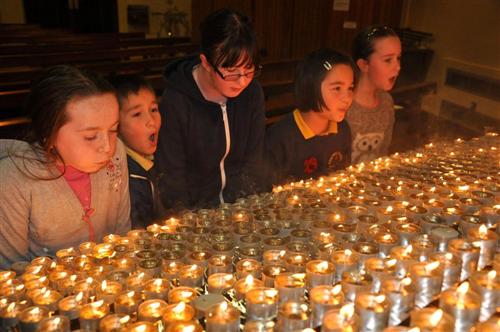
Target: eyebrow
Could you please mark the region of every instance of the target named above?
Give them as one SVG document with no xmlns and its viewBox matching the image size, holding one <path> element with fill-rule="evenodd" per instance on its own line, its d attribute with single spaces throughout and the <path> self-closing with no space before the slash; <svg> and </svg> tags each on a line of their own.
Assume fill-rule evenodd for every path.
<svg viewBox="0 0 500 332">
<path fill-rule="evenodd" d="M 133 106 L 126 109 L 125 111 L 128 112 L 133 111 L 139 108 L 141 108 L 142 104 L 137 104 Z M 159 104 L 159 100 L 155 99 L 154 101 L 153 99 L 153 103 L 157 104 L 157 105 Z"/>
<path fill-rule="evenodd" d="M 335 82 L 331 82 L 327 85 L 331 86 L 335 85 L 350 84 L 342 81 L 333 81 Z"/>
<path fill-rule="evenodd" d="M 100 130 L 101 128 L 102 127 L 98 127 L 94 126 L 95 127 L 87 127 L 77 130 L 79 132 L 87 131 Z M 118 125 L 119 121 L 117 121 L 111 125 L 110 128 L 115 127 L 113 126 Z"/>
</svg>

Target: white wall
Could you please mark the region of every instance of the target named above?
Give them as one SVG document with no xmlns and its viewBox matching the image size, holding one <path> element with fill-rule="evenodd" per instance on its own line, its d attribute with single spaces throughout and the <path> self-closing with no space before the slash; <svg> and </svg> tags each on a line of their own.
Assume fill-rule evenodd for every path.
<svg viewBox="0 0 500 332">
<path fill-rule="evenodd" d="M 476 111 L 500 119 L 500 103 L 442 85 L 445 78 L 446 68 L 450 67 L 500 80 L 500 0 L 405 0 L 402 18 L 402 27 L 408 27 L 413 29 L 433 33 L 435 40 L 430 46 L 435 50 L 434 58 L 427 77 L 427 81 L 436 81 L 438 85 L 438 100 L 431 104 L 431 111 L 437 112 L 440 104 L 440 99 L 445 99 L 468 108 L 474 101 L 477 105 Z"/>
</svg>

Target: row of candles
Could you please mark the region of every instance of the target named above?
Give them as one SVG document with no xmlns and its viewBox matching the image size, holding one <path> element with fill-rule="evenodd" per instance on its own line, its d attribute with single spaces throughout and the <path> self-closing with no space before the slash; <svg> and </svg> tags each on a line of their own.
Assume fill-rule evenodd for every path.
<svg viewBox="0 0 500 332">
<path fill-rule="evenodd" d="M 39 257 L 30 262 L 13 264 L 12 271 L 0 271 L 0 322 L 4 329 L 18 328 L 22 331 L 68 331 L 76 326 L 83 330 L 115 331 L 121 329 L 133 331 L 201 331 L 204 324 L 207 331 L 238 331 L 242 323 L 248 331 L 288 331 L 320 327 L 325 331 L 391 331 L 408 322 L 424 330 L 467 331 L 474 325 L 479 332 L 500 330 L 500 321 L 493 315 L 500 304 L 500 255 L 496 255 L 500 228 L 500 202 L 498 136 L 491 134 L 472 141 L 458 140 L 452 144 L 430 145 L 418 151 L 351 167 L 348 171 L 319 179 L 294 183 L 275 188 L 273 193 L 250 197 L 214 210 L 199 210 L 149 226 L 147 230 L 133 230 L 125 236 L 107 235 L 100 244 L 86 242 L 77 247 L 58 251 L 55 258 Z"/>
</svg>

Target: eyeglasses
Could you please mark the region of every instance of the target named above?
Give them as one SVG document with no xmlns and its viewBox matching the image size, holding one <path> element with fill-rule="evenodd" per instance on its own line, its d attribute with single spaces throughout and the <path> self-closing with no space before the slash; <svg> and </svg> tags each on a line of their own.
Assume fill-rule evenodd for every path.
<svg viewBox="0 0 500 332">
<path fill-rule="evenodd" d="M 259 77 L 262 71 L 262 66 L 259 66 L 253 71 L 242 74 L 230 74 L 226 75 L 222 74 L 218 68 L 212 64 L 212 66 L 217 74 L 224 80 L 227 81 L 236 81 L 240 79 L 240 77 L 252 78 L 256 78 Z"/>
</svg>

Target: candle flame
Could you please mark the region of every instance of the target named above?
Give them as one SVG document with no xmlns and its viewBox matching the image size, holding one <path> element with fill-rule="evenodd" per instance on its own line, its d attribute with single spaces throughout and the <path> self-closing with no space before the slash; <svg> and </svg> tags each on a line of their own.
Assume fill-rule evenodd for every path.
<svg viewBox="0 0 500 332">
<path fill-rule="evenodd" d="M 320 273 L 321 272 L 325 272 L 328 268 L 328 263 L 327 261 L 323 261 L 321 262 L 317 265 L 317 268 Z"/>
<path fill-rule="evenodd" d="M 440 263 L 439 261 L 436 261 L 425 265 L 425 270 L 427 274 L 431 273 L 434 270 L 439 267 Z"/>
<path fill-rule="evenodd" d="M 251 262 L 249 261 L 244 261 L 242 264 L 242 266 L 246 269 L 250 267 L 251 266 Z"/>
<path fill-rule="evenodd" d="M 352 317 L 354 313 L 354 303 L 349 303 L 341 307 L 340 312 L 339 310 L 340 315 L 344 321 L 350 320 Z"/>
<path fill-rule="evenodd" d="M 145 277 L 145 273 L 144 272 L 140 272 L 138 275 L 138 278 L 141 279 Z"/>
<path fill-rule="evenodd" d="M 226 311 L 228 307 L 227 301 L 226 303 L 225 301 L 223 302 L 219 305 L 220 310 L 222 311 Z"/>
<path fill-rule="evenodd" d="M 389 213 L 393 211 L 393 207 L 392 206 L 388 206 L 386 209 L 386 212 Z"/>
<path fill-rule="evenodd" d="M 467 282 L 463 282 L 457 289 L 457 295 L 460 297 L 466 296 L 465 295 L 469 289 L 469 283 Z"/>
<path fill-rule="evenodd" d="M 150 308 L 154 309 L 155 310 L 157 309 L 162 305 L 158 302 L 154 302 L 150 304 Z"/>
<path fill-rule="evenodd" d="M 248 275 L 247 275 L 244 281 L 244 283 L 246 286 L 250 286 L 250 285 L 254 284 L 254 277 L 250 274 Z"/>
<path fill-rule="evenodd" d="M 411 255 L 412 251 L 413 251 L 413 247 L 412 245 L 408 245 L 407 249 L 406 247 L 403 253 L 404 256 L 408 256 Z"/>
<path fill-rule="evenodd" d="M 60 324 L 61 320 L 61 318 L 59 317 L 54 318 L 54 321 L 53 321 L 56 326 Z"/>
<path fill-rule="evenodd" d="M 375 302 L 381 304 L 379 303 L 383 303 L 384 302 L 386 298 L 385 295 L 378 295 L 374 297 Z"/>
<path fill-rule="evenodd" d="M 153 281 L 153 285 L 157 287 L 161 286 L 162 284 L 162 279 L 156 279 Z"/>
<path fill-rule="evenodd" d="M 93 282 L 93 278 L 91 277 L 87 277 L 89 278 L 86 278 L 85 282 L 88 284 L 91 284 Z"/>
<path fill-rule="evenodd" d="M 11 302 L 8 306 L 6 310 L 8 311 L 6 312 L 10 312 L 14 311 L 16 304 L 16 302 Z"/>
<path fill-rule="evenodd" d="M 38 307 L 34 307 L 33 309 L 29 310 L 29 313 L 34 315 L 38 315 L 40 312 L 40 308 Z"/>
<path fill-rule="evenodd" d="M 281 250 L 279 254 L 279 255 L 281 258 L 285 256 L 284 255 L 286 254 L 286 251 L 285 250 Z"/>
<path fill-rule="evenodd" d="M 437 326 L 443 315 L 443 311 L 440 309 L 438 309 L 430 316 L 429 321 L 433 327 Z"/>
<path fill-rule="evenodd" d="M 79 276 L 72 274 L 74 275 L 72 275 L 69 277 L 70 281 L 75 282 L 78 277 Z"/>
<path fill-rule="evenodd" d="M 98 301 L 97 301 L 90 303 L 91 306 L 95 308 L 99 308 L 100 307 L 104 304 L 104 300 L 100 300 Z"/>
<path fill-rule="evenodd" d="M 429 205 L 430 204 L 434 204 L 436 201 L 436 199 L 434 198 L 432 198 L 428 200 Z"/>
<path fill-rule="evenodd" d="M 497 272 L 496 270 L 492 270 L 490 271 L 489 271 L 487 275 L 488 283 L 493 283 L 494 279 L 496 278 Z"/>
<path fill-rule="evenodd" d="M 43 283 L 47 280 L 47 276 L 42 276 L 44 277 L 39 278 L 39 280 L 42 284 Z"/>
<path fill-rule="evenodd" d="M 401 284 L 405 286 L 409 286 L 412 282 L 411 278 L 407 277 L 403 279 L 402 278 Z"/>
<path fill-rule="evenodd" d="M 487 236 L 488 230 L 486 226 L 487 225 L 482 224 L 479 228 L 479 237 L 483 239 L 485 239 Z"/>
<path fill-rule="evenodd" d="M 264 290 L 264 292 L 265 296 L 271 298 L 275 298 L 277 296 L 278 292 L 278 290 L 273 288 L 274 289 L 268 289 Z"/>
<path fill-rule="evenodd" d="M 181 290 L 180 295 L 183 299 L 191 297 L 193 294 L 193 292 L 191 291 L 182 291 Z"/>
<path fill-rule="evenodd" d="M 135 291 L 131 291 L 127 293 L 126 292 L 126 296 L 130 298 L 134 297 L 135 295 Z"/>
<path fill-rule="evenodd" d="M 171 310 L 177 315 L 181 314 L 185 309 L 186 308 L 186 304 L 185 303 L 181 301 Z"/>
<path fill-rule="evenodd" d="M 120 318 L 119 321 L 121 325 L 123 325 L 127 323 L 128 321 L 129 323 L 130 317 L 129 315 L 125 315 L 125 316 Z"/>
<path fill-rule="evenodd" d="M 40 273 L 43 267 L 42 265 L 39 265 L 35 267 L 32 272 L 33 274 L 37 274 Z"/>
<path fill-rule="evenodd" d="M 351 256 L 352 255 L 352 251 L 350 249 L 346 249 L 345 248 L 344 253 L 346 257 L 347 258 Z"/>
<path fill-rule="evenodd" d="M 334 295 L 334 296 L 339 294 L 340 293 L 342 288 L 341 284 L 338 284 L 334 286 L 331 291 L 332 295 Z"/>
<path fill-rule="evenodd" d="M 445 255 L 444 255 L 447 261 L 448 260 L 452 260 L 453 256 L 453 254 L 451 253 L 445 253 Z"/>
<path fill-rule="evenodd" d="M 410 329 L 406 332 L 420 332 L 420 328 L 418 327 L 414 327 Z"/>
<path fill-rule="evenodd" d="M 20 291 L 25 288 L 24 284 L 21 284 L 15 287 L 16 291 Z"/>
<path fill-rule="evenodd" d="M 385 261 L 385 266 L 388 267 L 392 267 L 396 265 L 397 261 L 396 259 L 392 259 Z"/>
<path fill-rule="evenodd" d="M 137 326 L 135 328 L 136 331 L 141 332 L 145 332 L 147 329 L 147 325 L 145 324 Z"/>
<path fill-rule="evenodd" d="M 296 274 L 292 274 L 292 276 L 291 277 L 296 280 L 303 281 L 305 279 L 306 275 L 305 273 L 298 273 Z"/>
<path fill-rule="evenodd" d="M 108 281 L 104 280 L 101 285 L 102 292 L 103 291 L 105 291 L 107 287 L 107 282 Z"/>
<path fill-rule="evenodd" d="M 75 297 L 75 300 L 78 302 L 80 302 L 83 298 L 84 293 L 83 292 L 79 292 Z"/>
</svg>

